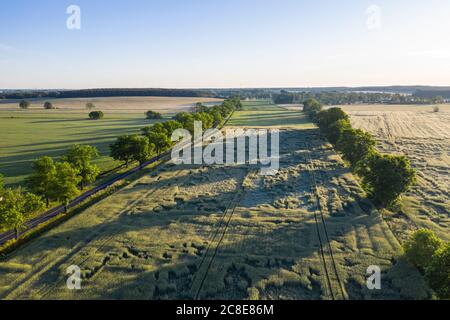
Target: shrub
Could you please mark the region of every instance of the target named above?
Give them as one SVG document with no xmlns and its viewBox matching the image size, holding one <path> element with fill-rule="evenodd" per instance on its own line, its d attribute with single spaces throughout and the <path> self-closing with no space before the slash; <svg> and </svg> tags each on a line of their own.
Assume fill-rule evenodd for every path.
<svg viewBox="0 0 450 320">
<path fill-rule="evenodd" d="M 326 110 L 322 111 L 317 114 L 317 120 L 320 128 L 325 130 L 331 126 L 334 123 L 340 120 L 345 120 L 349 121 L 349 116 L 340 108 L 333 108 Z"/>
<path fill-rule="evenodd" d="M 19 107 L 22 109 L 28 109 L 30 105 L 30 102 L 26 101 L 27 100 L 22 100 L 21 102 L 20 100 Z"/>
<path fill-rule="evenodd" d="M 89 113 L 89 118 L 92 120 L 96 120 L 103 119 L 104 117 L 104 113 L 101 111 L 94 111 Z"/>
<path fill-rule="evenodd" d="M 97 107 L 92 103 L 90 102 L 86 104 L 86 108 L 89 110 L 95 109 Z"/>
<path fill-rule="evenodd" d="M 155 112 L 150 110 L 146 112 L 146 118 L 150 120 L 154 120 L 163 119 L 163 117 L 161 113 Z"/>
<path fill-rule="evenodd" d="M 410 162 L 405 156 L 389 155 L 382 155 L 378 153 L 372 153 L 365 162 L 364 169 L 359 172 L 362 176 L 364 185 L 371 195 L 372 199 L 378 204 L 384 207 L 394 204 L 400 195 L 408 190 L 416 181 L 416 171 L 410 167 Z"/>
<path fill-rule="evenodd" d="M 304 101 L 303 104 L 304 105 L 303 112 L 307 114 L 311 119 L 315 119 L 316 115 L 322 110 L 322 106 L 320 103 L 320 102 L 313 98 L 311 98 Z"/>
<path fill-rule="evenodd" d="M 439 106 L 435 106 L 433 109 L 433 112 L 436 113 L 440 112 L 440 110 Z"/>
<path fill-rule="evenodd" d="M 425 271 L 430 264 L 433 256 L 437 249 L 438 249 L 442 246 L 442 242 L 436 235 L 433 231 L 424 229 L 422 229 L 415 232 L 409 240 L 405 243 L 404 248 L 405 255 L 408 261 L 410 262 L 423 272 Z"/>
<path fill-rule="evenodd" d="M 342 132 L 336 145 L 337 149 L 343 154 L 344 159 L 348 161 L 352 168 L 356 168 L 358 164 L 361 164 L 364 159 L 375 151 L 376 142 L 372 135 L 359 129 L 347 129 Z"/>
<path fill-rule="evenodd" d="M 444 299 L 450 299 L 450 243 L 442 245 L 439 249 L 437 249 L 431 259 L 429 265 L 426 270 L 426 278 L 431 288 L 435 291 L 439 298 Z"/>
<path fill-rule="evenodd" d="M 56 109 L 55 108 L 51 102 L 45 102 L 43 106 L 45 110 L 46 109 L 48 110 L 52 109 Z"/>
<path fill-rule="evenodd" d="M 349 130 L 351 129 L 351 125 L 348 119 L 341 119 L 331 124 L 330 126 L 323 130 L 328 140 L 334 145 L 336 145 L 339 139 L 342 135 L 344 131 Z"/>
</svg>

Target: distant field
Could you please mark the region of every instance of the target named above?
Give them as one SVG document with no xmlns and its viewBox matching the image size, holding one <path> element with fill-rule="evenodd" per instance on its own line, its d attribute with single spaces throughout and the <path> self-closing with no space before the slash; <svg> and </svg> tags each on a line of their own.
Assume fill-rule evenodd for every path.
<svg viewBox="0 0 450 320">
<path fill-rule="evenodd" d="M 430 228 L 436 231 L 441 238 L 450 240 L 450 109 L 449 105 L 440 106 L 440 112 L 432 112 L 433 106 L 402 106 L 378 105 L 370 106 L 364 105 L 362 106 L 344 106 L 343 108 L 350 114 L 352 123 L 355 127 L 360 128 L 372 133 L 377 139 L 379 143 L 378 148 L 381 152 L 405 154 L 411 161 L 413 166 L 418 172 L 418 185 L 405 196 L 403 201 L 405 216 L 393 217 L 391 223 L 394 229 L 398 229 L 398 237 L 408 234 L 405 230 L 417 228 Z"/>
<path fill-rule="evenodd" d="M 144 110 L 156 110 L 163 113 L 167 116 L 183 110 L 187 110 L 198 101 L 206 102 L 221 101 L 213 99 L 191 98 L 166 98 L 156 97 L 134 98 L 121 97 L 121 98 L 75 99 L 50 100 L 59 110 L 46 110 L 42 109 L 43 100 L 34 100 L 30 110 L 20 110 L 16 103 L 0 103 L 0 173 L 4 175 L 6 184 L 21 184 L 31 171 L 31 165 L 34 160 L 46 155 L 58 158 L 73 144 L 87 144 L 96 146 L 100 150 L 101 157 L 94 162 L 103 170 L 111 169 L 119 164 L 109 157 L 109 146 L 119 135 L 139 132 L 142 127 L 155 123 L 145 119 Z M 88 120 L 88 111 L 85 107 L 86 102 L 94 102 L 98 110 L 105 111 L 105 119 L 98 121 Z"/>
<path fill-rule="evenodd" d="M 228 124 L 230 126 L 236 126 L 254 128 L 273 128 L 280 127 L 296 129 L 305 128 L 312 128 L 314 127 L 310 121 L 300 112 L 286 109 L 268 102 L 263 102 L 258 101 L 254 102 L 244 102 L 242 111 L 235 112 L 234 116 Z"/>
<path fill-rule="evenodd" d="M 152 110 L 164 113 L 176 113 L 182 111 L 187 110 L 198 102 L 214 104 L 215 103 L 220 104 L 222 100 L 218 99 L 197 97 L 191 98 L 165 97 L 115 97 L 107 98 L 104 97 L 100 98 L 85 98 L 63 99 L 30 99 L 31 106 L 28 111 L 42 110 L 44 102 L 49 101 L 58 109 L 51 111 L 56 113 L 60 111 L 67 112 L 87 112 L 86 108 L 86 104 L 90 102 L 96 106 L 98 110 L 106 111 L 110 113 L 124 113 L 137 113 L 141 114 L 148 110 Z M 0 100 L 0 111 L 20 111 L 18 104 L 20 100 Z"/>
</svg>

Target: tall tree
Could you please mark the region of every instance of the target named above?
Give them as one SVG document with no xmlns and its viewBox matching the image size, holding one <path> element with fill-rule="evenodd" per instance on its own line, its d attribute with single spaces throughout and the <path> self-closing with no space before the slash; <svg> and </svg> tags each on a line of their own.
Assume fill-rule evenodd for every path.
<svg viewBox="0 0 450 320">
<path fill-rule="evenodd" d="M 81 178 L 81 190 L 83 190 L 85 185 L 91 183 L 95 181 L 100 172 L 99 168 L 91 163 L 92 159 L 99 157 L 98 151 L 95 147 L 87 145 L 84 146 L 80 145 L 74 145 L 69 149 L 67 153 L 63 158 L 63 160 L 71 164 L 72 167 L 78 170 L 79 174 Z"/>
<path fill-rule="evenodd" d="M 407 192 L 416 181 L 416 174 L 415 170 L 411 168 L 410 162 L 405 156 L 389 155 L 383 155 L 378 153 L 374 153 L 367 158 L 364 171 L 362 173 L 363 182 L 366 188 L 370 193 L 376 203 L 384 207 L 392 205 L 402 193 Z"/>
<path fill-rule="evenodd" d="M 78 195 L 79 191 L 77 187 L 81 180 L 82 179 L 79 175 L 79 171 L 74 168 L 67 162 L 62 162 L 60 163 L 56 163 L 56 174 L 54 179 L 52 182 L 51 189 L 53 193 L 53 197 L 60 202 L 65 206 L 67 206 L 71 199 Z"/>
<path fill-rule="evenodd" d="M 124 164 L 128 167 L 130 162 L 134 159 L 133 158 L 131 147 L 131 140 L 130 135 L 122 135 L 124 136 L 119 136 L 115 142 L 111 145 L 110 146 L 110 151 L 111 149 L 110 155 L 113 159 L 117 161 L 122 161 L 126 163 Z"/>
<path fill-rule="evenodd" d="M 28 216 L 33 213 L 42 210 L 45 206 L 40 197 L 30 193 L 24 194 L 21 188 L 16 189 L 7 189 L 3 190 L 0 205 L 0 224 L 4 227 L 15 230 L 17 239 L 19 236 L 20 230 L 23 226 Z"/>
<path fill-rule="evenodd" d="M 130 138 L 131 153 L 133 161 L 138 161 L 141 165 L 148 160 L 149 160 L 154 153 L 155 149 L 154 145 L 150 143 L 148 138 L 144 136 L 134 135 L 133 134 Z"/>
<path fill-rule="evenodd" d="M 344 159 L 350 163 L 351 167 L 355 169 L 360 161 L 374 152 L 374 148 L 376 144 L 376 142 L 372 135 L 359 129 L 346 129 L 341 135 L 337 143 L 337 148 L 343 155 Z"/>
<path fill-rule="evenodd" d="M 27 180 L 26 182 L 30 191 L 38 195 L 43 197 L 46 201 L 48 207 L 53 194 L 51 187 L 56 174 L 56 167 L 54 162 L 52 158 L 48 157 L 43 157 L 32 164 L 33 173 Z"/>
</svg>

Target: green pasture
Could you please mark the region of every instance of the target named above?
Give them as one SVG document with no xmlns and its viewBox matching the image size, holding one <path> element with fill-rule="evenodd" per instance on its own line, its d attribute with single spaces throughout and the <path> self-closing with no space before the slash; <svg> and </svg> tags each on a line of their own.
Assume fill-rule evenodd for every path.
<svg viewBox="0 0 450 320">
<path fill-rule="evenodd" d="M 92 145 L 98 148 L 102 156 L 94 161 L 102 171 L 111 169 L 118 165 L 109 155 L 109 145 L 120 135 L 140 132 L 140 128 L 156 122 L 145 119 L 144 114 L 128 113 L 105 113 L 105 119 L 97 121 L 88 120 L 87 112 L 76 113 L 45 111 L 34 112 L 22 111 L 0 111 L 0 173 L 4 176 L 6 185 L 19 185 L 24 183 L 24 179 L 30 174 L 32 162 L 43 156 L 50 156 L 58 159 L 71 145 L 78 144 Z"/>
<path fill-rule="evenodd" d="M 271 128 L 275 128 L 279 127 L 295 129 L 304 129 L 313 128 L 314 126 L 306 116 L 303 113 L 286 109 L 265 101 L 248 101 L 243 103 L 243 110 L 236 112 L 228 124 L 229 126 L 246 127 L 255 127 L 262 128 L 266 127 Z"/>
</svg>

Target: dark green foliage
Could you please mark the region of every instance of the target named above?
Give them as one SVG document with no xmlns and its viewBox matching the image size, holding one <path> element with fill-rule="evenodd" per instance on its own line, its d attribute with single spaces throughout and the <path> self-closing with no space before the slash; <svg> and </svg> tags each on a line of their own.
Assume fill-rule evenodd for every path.
<svg viewBox="0 0 450 320">
<path fill-rule="evenodd" d="M 16 237 L 18 237 L 20 231 L 29 215 L 33 213 L 44 209 L 45 205 L 40 197 L 30 193 L 24 193 L 21 188 L 16 189 L 6 189 L 1 191 L 0 212 L 0 226 L 6 228 L 16 230 Z"/>
<path fill-rule="evenodd" d="M 324 110 L 322 111 L 317 114 L 317 119 L 319 127 L 326 130 L 329 127 L 334 123 L 340 120 L 345 120 L 349 121 L 349 116 L 340 108 L 330 108 L 332 109 Z"/>
<path fill-rule="evenodd" d="M 26 181 L 28 188 L 34 193 L 46 199 L 47 205 L 48 207 L 50 199 L 51 201 L 54 193 L 51 187 L 56 174 L 56 167 L 54 162 L 52 158 L 48 157 L 43 157 L 32 164 L 33 169 L 33 173 Z"/>
<path fill-rule="evenodd" d="M 51 102 L 45 102 L 43 106 L 45 110 L 46 109 L 48 110 L 52 109 L 56 109 L 55 108 Z"/>
<path fill-rule="evenodd" d="M 296 97 L 295 94 L 284 91 L 283 91 L 279 94 L 274 94 L 272 98 L 273 98 L 274 105 L 275 104 L 293 104 L 295 100 Z"/>
<path fill-rule="evenodd" d="M 92 120 L 96 120 L 103 119 L 104 117 L 104 113 L 101 111 L 94 111 L 89 113 L 89 118 Z"/>
<path fill-rule="evenodd" d="M 19 102 L 19 107 L 22 109 L 28 109 L 30 105 L 30 102 L 26 101 L 27 100 L 23 100 Z"/>
<path fill-rule="evenodd" d="M 431 259 L 437 249 L 441 247 L 442 242 L 436 235 L 432 230 L 422 229 L 415 232 L 409 240 L 405 243 L 404 247 L 405 257 L 422 272 L 425 271 L 431 262 Z"/>
<path fill-rule="evenodd" d="M 351 125 L 349 120 L 345 119 L 342 119 L 335 122 L 334 122 L 328 127 L 324 129 L 324 132 L 328 140 L 334 145 L 336 145 L 336 144 L 343 133 L 345 131 L 351 129 Z"/>
<path fill-rule="evenodd" d="M 365 169 L 362 173 L 363 182 L 375 203 L 385 207 L 394 204 L 400 195 L 408 190 L 416 182 L 416 175 L 415 170 L 410 167 L 410 162 L 405 156 L 391 155 L 383 155 L 378 153 L 374 153 L 368 157 L 364 165 Z"/>
<path fill-rule="evenodd" d="M 110 147 L 111 152 L 110 155 L 113 159 L 117 161 L 121 161 L 125 162 L 125 164 L 127 167 L 132 160 L 132 158 L 131 139 L 129 135 L 122 135 L 124 136 L 119 136 L 117 139 Z"/>
<path fill-rule="evenodd" d="M 146 112 L 146 118 L 150 120 L 156 120 L 163 119 L 163 117 L 161 113 L 155 112 L 150 110 Z"/>
<path fill-rule="evenodd" d="M 430 262 L 426 270 L 426 278 L 431 288 L 435 291 L 439 298 L 444 299 L 450 299 L 450 243 L 446 243 L 436 250 L 432 257 Z"/>
<path fill-rule="evenodd" d="M 345 160 L 348 161 L 353 169 L 357 168 L 357 165 L 369 155 L 373 153 L 376 150 L 374 149 L 376 142 L 372 136 L 372 135 L 359 129 L 345 129 L 342 133 L 336 145 L 337 150 L 341 152 Z"/>
<path fill-rule="evenodd" d="M 303 102 L 303 112 L 307 114 L 312 120 L 315 120 L 316 117 L 319 112 L 321 112 L 322 108 L 322 106 L 320 102 L 313 98 L 309 98 Z"/>
<path fill-rule="evenodd" d="M 50 189 L 53 193 L 52 197 L 60 202 L 61 204 L 66 205 L 70 202 L 70 200 L 79 194 L 78 185 L 82 179 L 79 175 L 79 171 L 71 166 L 71 164 L 67 162 L 62 162 L 60 163 L 56 163 L 56 173 L 53 180 L 51 182 Z"/>
<path fill-rule="evenodd" d="M 63 160 L 69 163 L 78 171 L 81 178 L 81 189 L 83 189 L 85 185 L 94 182 L 100 173 L 100 171 L 96 165 L 91 164 L 92 159 L 99 157 L 98 150 L 94 147 L 86 145 L 88 146 L 75 145 L 70 148 L 67 153 L 63 158 Z"/>
</svg>

